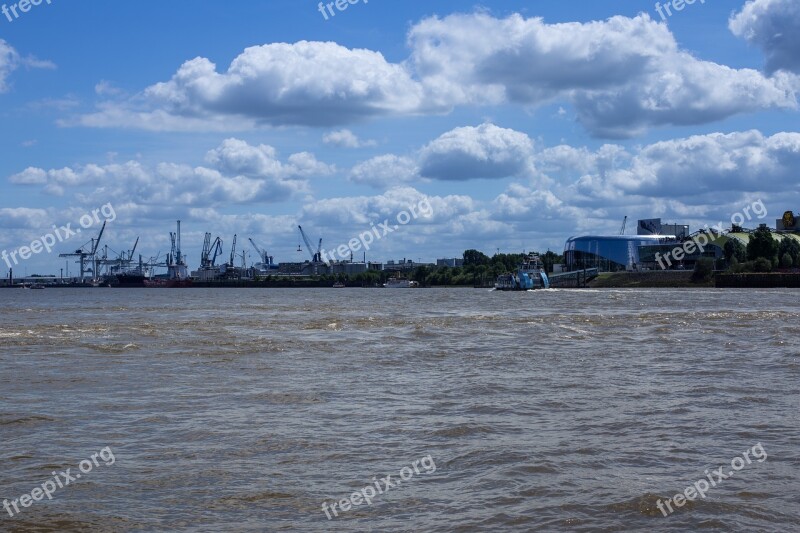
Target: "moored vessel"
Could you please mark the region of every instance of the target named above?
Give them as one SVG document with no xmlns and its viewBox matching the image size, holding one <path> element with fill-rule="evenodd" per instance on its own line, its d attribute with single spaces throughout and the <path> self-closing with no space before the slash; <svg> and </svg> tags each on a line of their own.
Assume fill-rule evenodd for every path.
<svg viewBox="0 0 800 533">
<path fill-rule="evenodd" d="M 500 275 L 497 279 L 495 285 L 495 290 L 504 291 L 523 291 L 541 289 L 546 289 L 550 287 L 550 283 L 539 256 L 535 254 L 528 254 L 523 256 L 523 261 L 515 272 L 511 272 Z"/>
<path fill-rule="evenodd" d="M 399 276 L 395 276 L 387 280 L 387 282 L 382 286 L 385 288 L 418 288 L 419 286 L 418 282 L 409 280 L 405 278 Z"/>
</svg>

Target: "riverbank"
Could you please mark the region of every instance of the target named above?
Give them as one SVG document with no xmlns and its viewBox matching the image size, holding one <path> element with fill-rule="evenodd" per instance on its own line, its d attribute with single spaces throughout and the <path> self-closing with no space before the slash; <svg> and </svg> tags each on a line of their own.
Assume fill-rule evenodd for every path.
<svg viewBox="0 0 800 533">
<path fill-rule="evenodd" d="M 714 287 L 714 280 L 696 283 L 691 280 L 693 271 L 672 271 L 654 272 L 631 272 L 603 273 L 586 284 L 588 288 L 709 288 Z"/>
</svg>

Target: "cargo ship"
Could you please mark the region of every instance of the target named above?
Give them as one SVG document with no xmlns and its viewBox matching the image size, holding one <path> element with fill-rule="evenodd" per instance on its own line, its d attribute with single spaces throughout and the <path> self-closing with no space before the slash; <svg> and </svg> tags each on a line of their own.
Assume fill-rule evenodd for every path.
<svg viewBox="0 0 800 533">
<path fill-rule="evenodd" d="M 504 291 L 524 291 L 550 288 L 550 283 L 539 256 L 535 254 L 523 255 L 523 261 L 515 272 L 511 272 L 498 276 L 495 285 L 495 290 Z"/>
</svg>

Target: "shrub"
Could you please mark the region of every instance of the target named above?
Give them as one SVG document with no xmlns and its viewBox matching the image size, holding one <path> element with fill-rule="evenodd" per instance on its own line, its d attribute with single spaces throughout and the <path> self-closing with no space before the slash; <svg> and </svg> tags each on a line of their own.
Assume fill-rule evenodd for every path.
<svg viewBox="0 0 800 533">
<path fill-rule="evenodd" d="M 701 282 L 708 281 L 713 274 L 714 266 L 714 261 L 709 258 L 701 258 L 695 263 L 695 267 L 691 279 L 695 282 Z"/>
<path fill-rule="evenodd" d="M 753 269 L 755 272 L 759 272 L 763 273 L 772 271 L 772 261 L 763 257 L 760 257 L 754 261 L 753 265 Z"/>
</svg>

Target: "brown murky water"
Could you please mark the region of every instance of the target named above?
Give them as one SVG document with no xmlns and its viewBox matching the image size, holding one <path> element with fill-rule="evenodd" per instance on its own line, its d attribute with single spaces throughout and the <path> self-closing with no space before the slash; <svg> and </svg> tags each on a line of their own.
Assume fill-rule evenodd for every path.
<svg viewBox="0 0 800 533">
<path fill-rule="evenodd" d="M 800 392 L 800 313 L 796 291 L 600 291 L 556 290 L 514 294 L 477 290 L 49 290 L 2 290 L 0 299 L 0 499 L 17 500 L 68 467 L 76 474 L 79 463 L 107 445 L 114 452 L 114 464 L 100 463 L 79 479 L 12 516 L 0 508 L 1 531 L 652 531 L 784 531 L 800 529 Z M 751 464 L 665 518 L 656 505 L 761 442 L 769 459 Z M 321 505 L 335 503 L 428 455 L 437 469 L 424 471 L 329 521 Z"/>
</svg>

